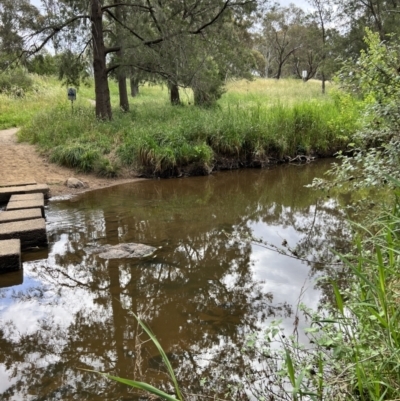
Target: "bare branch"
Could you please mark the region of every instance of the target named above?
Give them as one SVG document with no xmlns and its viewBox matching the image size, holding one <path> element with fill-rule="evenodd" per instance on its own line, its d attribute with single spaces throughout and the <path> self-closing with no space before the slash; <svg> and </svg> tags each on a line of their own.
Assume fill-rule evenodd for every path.
<svg viewBox="0 0 400 401">
<path fill-rule="evenodd" d="M 121 64 L 115 64 L 111 66 L 106 69 L 106 73 L 107 75 L 111 72 L 121 66 L 119 65 Z"/>
<path fill-rule="evenodd" d="M 162 34 L 162 30 L 159 24 L 154 12 L 153 7 L 152 8 L 149 0 L 147 0 L 147 5 L 148 3 L 150 13 L 154 23 L 155 23 L 157 29 L 160 34 Z"/>
<path fill-rule="evenodd" d="M 142 42 L 146 41 L 143 38 L 129 27 L 121 21 L 118 19 L 116 17 L 109 9 L 105 9 L 105 12 L 113 19 L 124 28 L 126 29 L 134 36 Z"/>
<path fill-rule="evenodd" d="M 92 40 L 92 38 L 88 39 L 83 49 L 79 54 L 77 58 L 79 59 L 84 53 L 90 44 Z"/>
<path fill-rule="evenodd" d="M 119 52 L 117 51 L 121 50 L 121 46 L 117 46 L 113 47 L 107 48 L 106 47 L 105 52 L 106 55 L 110 53 Z"/>
<path fill-rule="evenodd" d="M 103 12 L 109 9 L 121 6 L 134 7 L 142 9 L 147 11 L 151 11 L 149 7 L 144 6 L 140 4 L 122 3 L 114 3 L 116 4 L 112 4 L 104 6 L 101 9 Z"/>
<path fill-rule="evenodd" d="M 190 31 L 191 34 L 198 34 L 206 28 L 211 25 L 220 18 L 220 17 L 223 13 L 228 7 L 230 3 L 230 0 L 226 0 L 223 6 L 219 11 L 214 17 L 213 19 L 212 19 L 196 30 L 194 31 Z"/>
<path fill-rule="evenodd" d="M 41 34 L 49 30 L 51 31 L 43 40 L 40 46 L 32 45 L 33 49 L 25 51 L 23 52 L 31 55 L 38 52 L 59 32 L 73 22 L 82 19 L 90 19 L 90 15 L 80 15 L 72 18 L 68 20 L 62 24 L 54 26 L 46 26 L 30 35 L 28 37 L 33 37 Z"/>
</svg>

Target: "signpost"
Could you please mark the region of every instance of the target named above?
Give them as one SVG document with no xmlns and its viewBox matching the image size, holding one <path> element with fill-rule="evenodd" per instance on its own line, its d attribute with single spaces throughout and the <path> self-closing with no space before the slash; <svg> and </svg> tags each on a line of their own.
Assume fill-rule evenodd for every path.
<svg viewBox="0 0 400 401">
<path fill-rule="evenodd" d="M 73 103 L 76 99 L 76 89 L 74 88 L 68 88 L 67 92 L 68 96 L 68 98 L 71 102 L 71 109 L 73 112 Z"/>
<path fill-rule="evenodd" d="M 308 74 L 307 70 L 303 70 L 302 72 L 302 76 L 303 82 L 306 82 L 306 79 Z"/>
</svg>

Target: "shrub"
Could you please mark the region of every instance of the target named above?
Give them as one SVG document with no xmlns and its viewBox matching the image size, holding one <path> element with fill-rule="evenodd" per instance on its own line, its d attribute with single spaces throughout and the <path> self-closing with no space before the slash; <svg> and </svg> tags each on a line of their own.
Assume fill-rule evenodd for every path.
<svg viewBox="0 0 400 401">
<path fill-rule="evenodd" d="M 94 170 L 96 163 L 100 158 L 100 152 L 96 149 L 88 145 L 74 144 L 66 146 L 60 145 L 53 149 L 50 156 L 50 161 L 59 164 L 63 166 L 76 168 L 80 171 L 85 172 L 89 172 Z"/>
<path fill-rule="evenodd" d="M 95 171 L 98 176 L 109 178 L 114 178 L 118 176 L 120 171 L 120 166 L 117 162 L 113 162 L 106 158 L 102 157 L 95 163 L 94 168 Z"/>
<path fill-rule="evenodd" d="M 23 97 L 26 92 L 32 89 L 33 85 L 33 80 L 23 69 L 19 68 L 17 69 L 13 69 L 3 73 L 0 73 L 0 93 L 4 93 L 18 97 Z"/>
</svg>

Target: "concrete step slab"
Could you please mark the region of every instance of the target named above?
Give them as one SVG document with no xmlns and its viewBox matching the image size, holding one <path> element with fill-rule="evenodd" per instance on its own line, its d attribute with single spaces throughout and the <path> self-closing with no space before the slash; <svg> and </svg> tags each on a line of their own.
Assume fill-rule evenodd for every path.
<svg viewBox="0 0 400 401">
<path fill-rule="evenodd" d="M 30 248 L 46 246 L 48 244 L 46 230 L 45 221 L 42 217 L 41 219 L 35 219 L 23 221 L 19 221 L 7 223 L 0 224 L 0 240 L 15 239 L 21 239 L 21 249 L 24 250 Z"/>
<path fill-rule="evenodd" d="M 44 201 L 44 194 L 42 193 L 32 193 L 30 194 L 16 194 L 12 195 L 9 201 L 12 202 L 18 201 L 35 200 L 39 200 Z"/>
<path fill-rule="evenodd" d="M 8 272 L 5 274 L 0 274 L 0 288 L 5 288 L 19 285 L 23 284 L 23 270 L 22 268 L 17 271 L 12 271 Z"/>
<path fill-rule="evenodd" d="M 26 262 L 30 262 L 42 260 L 43 261 L 47 261 L 49 257 L 49 247 L 38 247 L 36 248 L 31 248 L 27 250 L 24 250 L 24 251 L 21 256 L 23 265 Z"/>
<path fill-rule="evenodd" d="M 42 218 L 42 210 L 39 208 L 35 208 L 31 209 L 26 209 L 10 211 L 6 211 L 0 212 L 0 224 L 3 223 L 7 223 L 17 221 L 21 221 L 35 219 Z"/>
<path fill-rule="evenodd" d="M 23 180 L 15 181 L 10 181 L 0 182 L 0 188 L 3 187 L 7 187 L 24 186 L 31 185 L 35 185 L 38 183 L 33 179 L 27 179 Z"/>
<path fill-rule="evenodd" d="M 41 217 L 45 217 L 44 206 L 44 200 L 38 200 L 32 199 L 34 200 L 17 201 L 11 202 L 13 201 L 9 201 L 6 207 L 6 211 L 13 211 L 27 209 L 34 209 L 38 208 L 40 209 L 42 213 Z"/>
<path fill-rule="evenodd" d="M 7 203 L 10 199 L 12 195 L 17 194 L 24 194 L 43 193 L 45 199 L 48 199 L 50 197 L 50 193 L 48 185 L 44 184 L 38 184 L 34 185 L 17 186 L 11 187 L 4 187 L 0 188 L 0 203 Z"/>
<path fill-rule="evenodd" d="M 11 271 L 15 271 L 21 269 L 21 243 L 20 239 L 10 239 L 6 240 L 0 240 L 0 273 Z"/>
</svg>

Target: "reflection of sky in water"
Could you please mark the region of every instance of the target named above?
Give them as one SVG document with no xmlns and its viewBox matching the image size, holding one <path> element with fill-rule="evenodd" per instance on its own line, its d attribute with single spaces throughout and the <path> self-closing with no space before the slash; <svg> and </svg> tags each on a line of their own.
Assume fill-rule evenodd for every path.
<svg viewBox="0 0 400 401">
<path fill-rule="evenodd" d="M 221 231 L 233 227 L 250 228 L 253 235 L 279 247 L 285 239 L 290 247 L 295 247 L 304 233 L 298 228 L 311 227 L 316 209 L 312 206 L 294 211 L 287 205 L 277 209 L 277 204 L 259 205 L 252 211 L 244 210 L 251 215 L 243 225 L 234 213 L 226 213 L 225 207 L 209 212 L 207 202 L 203 200 L 206 216 L 185 214 L 180 204 L 169 207 L 166 199 L 159 199 L 134 199 L 135 207 L 126 206 L 114 212 L 115 204 L 108 212 L 87 202 L 55 203 L 50 205 L 47 217 L 47 226 L 50 243 L 48 259 L 24 264 L 24 280 L 22 285 L 7 289 L 1 289 L 0 326 L 12 322 L 20 335 L 35 333 L 43 320 L 65 332 L 73 324 L 78 313 L 85 318 L 94 318 L 93 322 L 108 322 L 114 318 L 110 305 L 110 297 L 118 296 L 118 302 L 127 311 L 137 308 L 154 308 L 154 319 L 161 336 L 170 340 L 166 332 L 169 324 L 176 325 L 176 333 L 187 336 L 188 328 L 196 319 L 193 305 L 205 299 L 211 306 L 202 310 L 202 339 L 213 338 L 214 343 L 204 350 L 196 343 L 187 346 L 197 357 L 199 373 L 218 352 L 222 346 L 235 346 L 227 334 L 211 335 L 225 326 L 216 317 L 227 312 L 227 319 L 237 325 L 235 316 L 231 316 L 220 303 L 229 303 L 229 297 L 219 299 L 219 283 L 228 295 L 235 292 L 240 282 L 249 299 L 256 294 L 257 289 L 249 284 L 259 283 L 264 294 L 272 293 L 274 305 L 289 305 L 294 313 L 303 284 L 307 290 L 302 297 L 302 303 L 316 309 L 321 290 L 313 288 L 316 277 L 310 277 L 310 267 L 307 263 L 287 257 L 254 244 L 248 248 L 239 246 L 221 235 Z M 87 245 L 142 241 L 156 246 L 164 245 L 151 260 L 116 263 L 95 259 L 86 250 Z M 174 302 L 169 300 L 159 304 L 158 290 L 153 281 L 158 278 L 158 285 L 164 289 L 164 296 L 172 296 L 186 285 L 197 281 L 211 284 L 206 300 L 202 291 L 193 290 L 194 299 L 185 304 L 177 297 L 180 307 L 188 310 L 177 313 Z M 316 215 L 320 227 L 337 218 L 329 215 L 329 209 L 335 210 L 335 200 L 330 200 L 322 205 L 324 209 Z M 8 380 L 9 374 L 0 363 L 0 394 L 15 382 Z M 193 273 L 197 267 L 211 262 L 217 273 L 223 265 L 228 269 L 225 274 L 214 276 L 213 268 L 202 273 Z M 135 301 L 129 289 L 135 281 L 142 288 L 150 287 Z M 96 284 L 103 289 L 96 292 L 89 289 L 96 271 L 106 276 Z M 238 263 L 248 263 L 251 283 L 244 280 Z M 294 314 L 282 322 L 288 333 L 293 331 Z M 118 291 L 111 286 L 108 275 L 117 271 Z M 52 354 L 49 359 L 37 360 L 38 365 L 53 363 L 58 357 Z M 263 328 L 276 317 L 269 315 L 263 323 L 258 322 L 257 327 Z M 213 260 L 221 255 L 234 258 L 230 262 Z M 65 347 L 68 338 L 58 339 L 60 352 Z M 101 368 L 102 364 L 93 357 L 86 357 L 95 366 Z M 108 294 L 107 302 L 98 304 L 98 299 L 104 297 L 104 293 Z M 193 228 L 193 218 L 200 227 L 200 234 Z M 325 231 L 319 231 L 318 241 L 325 239 Z M 165 206 L 166 213 L 152 216 Z M 178 193 L 178 199 L 183 205 L 185 198 Z M 238 324 L 238 333 L 246 330 Z M 179 347 L 178 337 L 172 347 Z M 234 299 L 238 299 L 244 294 L 238 293 Z M 165 315 L 165 323 L 158 322 Z M 194 203 L 201 205 L 202 198 Z M 174 220 L 182 223 L 173 226 Z M 239 190 L 234 197 L 242 195 Z M 115 201 L 124 204 L 120 198 Z M 103 352 L 113 354 L 111 350 Z"/>
</svg>

